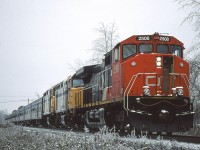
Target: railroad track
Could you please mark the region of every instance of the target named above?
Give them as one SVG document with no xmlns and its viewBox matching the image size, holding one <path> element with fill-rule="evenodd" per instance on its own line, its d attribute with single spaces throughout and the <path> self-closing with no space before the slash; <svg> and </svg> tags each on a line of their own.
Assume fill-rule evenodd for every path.
<svg viewBox="0 0 200 150">
<path fill-rule="evenodd" d="M 151 134 L 147 134 L 147 138 L 152 139 L 159 139 L 157 138 L 164 140 L 168 140 L 172 141 L 174 140 L 180 142 L 184 142 L 196 144 L 200 144 L 200 136 L 193 136 L 177 135 L 169 135 L 161 134 L 163 135 Z M 61 128 L 47 127 L 43 128 L 45 127 L 39 127 L 29 126 L 26 128 L 31 129 L 32 127 L 33 131 L 35 129 L 45 129 L 54 131 L 58 131 L 62 132 L 71 131 L 79 133 L 83 133 L 86 131 L 79 129 L 72 129 L 74 130 L 67 128 L 69 129 L 65 128 Z M 126 137 L 129 133 L 125 132 L 123 132 L 118 134 L 122 137 Z M 99 131 L 96 131 L 90 130 L 89 133 L 92 134 L 93 134 Z M 141 135 L 136 135 L 137 138 L 141 137 Z M 146 136 L 144 133 L 143 136 Z"/>
<path fill-rule="evenodd" d="M 185 142 L 189 143 L 200 144 L 200 136 L 196 136 L 184 135 L 174 135 L 160 134 L 162 135 L 154 134 L 142 134 L 144 135 L 143 136 L 147 136 L 147 138 L 152 139 L 158 139 L 158 138 L 160 139 L 173 141 L 174 140 L 180 142 Z M 141 134 L 140 134 L 135 136 L 140 137 L 142 136 Z"/>
<path fill-rule="evenodd" d="M 200 137 L 196 136 L 192 136 L 178 135 L 160 135 L 160 137 L 164 140 L 175 140 L 179 142 L 185 142 L 189 143 L 200 144 Z M 156 138 L 159 136 L 157 135 L 148 135 L 149 138 Z"/>
</svg>

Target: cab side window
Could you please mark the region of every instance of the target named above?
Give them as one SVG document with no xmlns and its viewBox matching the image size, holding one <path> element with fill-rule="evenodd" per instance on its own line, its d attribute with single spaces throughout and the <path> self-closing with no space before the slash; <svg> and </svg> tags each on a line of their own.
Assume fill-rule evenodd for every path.
<svg viewBox="0 0 200 150">
<path fill-rule="evenodd" d="M 119 61 L 119 57 L 120 59 L 119 55 L 120 49 L 119 48 L 121 47 L 116 47 L 114 50 L 114 60 L 113 58 L 114 62 Z"/>
<path fill-rule="evenodd" d="M 173 45 L 172 44 L 170 48 L 171 50 L 171 54 L 173 54 L 177 56 L 182 58 L 182 51 L 181 46 Z"/>
</svg>

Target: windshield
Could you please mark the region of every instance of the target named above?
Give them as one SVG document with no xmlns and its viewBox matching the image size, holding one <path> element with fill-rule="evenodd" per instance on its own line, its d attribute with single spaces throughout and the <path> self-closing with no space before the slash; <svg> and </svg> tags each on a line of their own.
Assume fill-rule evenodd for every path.
<svg viewBox="0 0 200 150">
<path fill-rule="evenodd" d="M 181 46 L 173 45 L 171 45 L 171 53 L 179 57 L 182 57 L 182 53 Z"/>
<path fill-rule="evenodd" d="M 141 44 L 139 47 L 139 52 L 142 53 L 151 53 L 153 50 L 153 46 L 150 44 Z"/>
<path fill-rule="evenodd" d="M 124 45 L 123 48 L 123 58 L 126 58 L 136 53 L 136 45 L 135 45 L 129 44 L 131 45 Z"/>
<path fill-rule="evenodd" d="M 157 45 L 157 53 L 162 53 L 167 54 L 168 52 L 168 46 L 166 45 Z"/>
<path fill-rule="evenodd" d="M 73 79 L 73 81 L 72 85 L 73 83 L 72 87 L 78 87 L 83 85 L 83 80 L 81 79 Z"/>
</svg>

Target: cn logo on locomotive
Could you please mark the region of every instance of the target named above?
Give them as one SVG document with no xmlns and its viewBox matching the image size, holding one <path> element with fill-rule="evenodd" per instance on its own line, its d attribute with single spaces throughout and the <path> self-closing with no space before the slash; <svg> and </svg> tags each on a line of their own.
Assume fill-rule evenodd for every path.
<svg viewBox="0 0 200 150">
<path fill-rule="evenodd" d="M 160 86 L 160 77 L 157 77 L 157 82 L 156 80 L 156 76 L 146 76 L 146 85 L 149 86 Z M 156 83 L 157 83 L 157 84 L 156 85 Z"/>
</svg>

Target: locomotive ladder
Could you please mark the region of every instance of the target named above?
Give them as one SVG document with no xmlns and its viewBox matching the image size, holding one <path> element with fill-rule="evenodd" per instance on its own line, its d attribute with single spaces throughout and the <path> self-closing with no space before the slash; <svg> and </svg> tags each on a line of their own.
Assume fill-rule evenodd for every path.
<svg viewBox="0 0 200 150">
<path fill-rule="evenodd" d="M 132 88 L 135 83 L 137 78 L 139 77 L 137 76 L 144 75 L 155 75 L 156 77 L 156 83 L 157 81 L 157 77 L 160 76 L 156 73 L 139 73 L 137 74 L 132 76 L 124 92 L 124 96 L 123 105 L 124 109 L 128 112 L 127 113 L 129 112 L 142 114 L 146 112 L 138 111 L 134 110 L 130 110 L 129 108 L 129 96 L 128 96 Z M 170 77 L 170 81 L 172 78 L 172 83 L 174 82 L 174 78 L 172 77 L 177 76 L 178 76 L 182 78 L 187 88 L 187 89 L 189 93 L 189 80 L 186 74 L 178 73 L 169 73 Z M 170 90 L 173 86 L 175 85 L 170 85 Z M 156 84 L 157 86 L 157 83 Z"/>
</svg>

